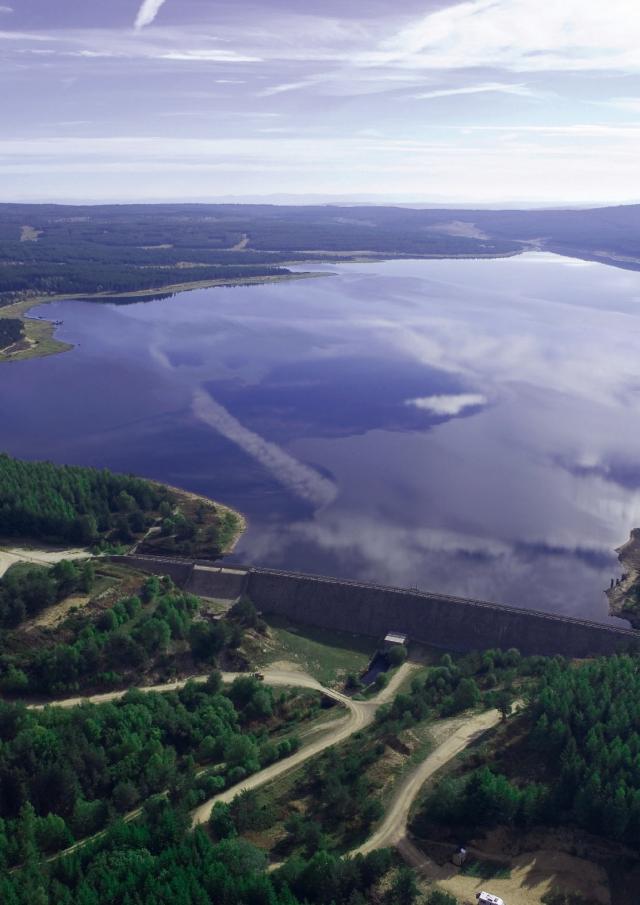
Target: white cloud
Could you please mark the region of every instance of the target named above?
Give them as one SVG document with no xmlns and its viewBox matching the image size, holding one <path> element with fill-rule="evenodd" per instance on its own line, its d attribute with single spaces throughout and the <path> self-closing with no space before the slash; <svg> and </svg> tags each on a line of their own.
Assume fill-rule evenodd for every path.
<svg viewBox="0 0 640 905">
<path fill-rule="evenodd" d="M 406 401 L 405 405 L 411 405 L 417 408 L 428 411 L 437 415 L 447 415 L 454 416 L 471 407 L 483 406 L 487 404 L 487 398 L 481 394 L 460 394 L 456 395 L 438 395 L 414 398 Z"/>
<path fill-rule="evenodd" d="M 400 140 L 363 136 L 315 136 L 306 131 L 295 137 L 238 134 L 240 129 L 228 128 L 222 138 L 196 138 L 189 135 L 151 134 L 144 136 L 43 135 L 26 138 L 0 138 L 0 174 L 12 201 L 30 188 L 25 177 L 37 175 L 43 197 L 80 198 L 97 184 L 109 192 L 88 198 L 138 198 L 142 180 L 132 175 L 146 172 L 145 191 L 162 199 L 200 196 L 206 199 L 229 192 L 229 185 L 242 184 L 242 194 L 265 194 L 265 178 L 272 193 L 307 193 L 311 185 L 315 194 L 338 195 L 376 192 L 398 200 L 439 196 L 466 203 L 520 199 L 545 202 L 626 201 L 640 197 L 640 178 L 637 162 L 640 156 L 640 128 L 568 127 L 511 130 L 503 132 L 479 127 L 463 138 L 452 129 L 442 133 L 439 140 Z M 64 186 L 57 173 L 89 173 L 94 177 Z M 132 174 L 102 183 L 100 173 Z M 56 195 L 49 194 L 48 184 L 56 173 Z M 197 173 L 211 174 L 204 184 Z M 255 118 L 255 123 L 269 124 L 269 119 Z M 10 177 L 23 174 L 23 184 Z M 176 179 L 165 178 L 173 172 Z"/>
<path fill-rule="evenodd" d="M 377 53 L 362 58 L 361 63 L 382 62 L 433 68 L 462 68 L 484 66 L 520 71 L 613 69 L 637 71 L 640 67 L 640 18 L 636 0 L 611 0 L 606 5 L 599 0 L 564 0 L 560 3 L 541 3 L 537 0 L 469 0 L 427 15 L 380 44 Z"/>
<path fill-rule="evenodd" d="M 469 95 L 483 93 L 501 93 L 510 95 L 525 96 L 529 97 L 536 96 L 534 92 L 524 84 L 514 84 L 495 82 L 489 82 L 485 83 L 475 84 L 454 88 L 435 90 L 414 95 L 415 99 L 428 99 L 455 96 L 456 95 Z"/>
<path fill-rule="evenodd" d="M 137 31 L 152 23 L 166 0 L 143 0 L 137 15 L 134 26 Z"/>
<path fill-rule="evenodd" d="M 0 5 L 0 14 L 9 14 L 13 12 L 14 11 L 12 7 L 5 5 Z"/>
<path fill-rule="evenodd" d="M 155 58 L 166 60 L 198 62 L 212 62 L 235 63 L 260 62 L 261 58 L 253 56 L 238 54 L 233 51 L 211 49 L 198 49 L 194 50 L 171 51 L 158 53 Z"/>
</svg>

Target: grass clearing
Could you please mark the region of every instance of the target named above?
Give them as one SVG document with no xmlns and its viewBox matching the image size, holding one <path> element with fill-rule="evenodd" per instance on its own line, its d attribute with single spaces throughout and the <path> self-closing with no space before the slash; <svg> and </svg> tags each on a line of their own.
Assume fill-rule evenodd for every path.
<svg viewBox="0 0 640 905">
<path fill-rule="evenodd" d="M 296 663 L 324 685 L 331 687 L 342 683 L 349 673 L 359 674 L 368 664 L 376 649 L 376 643 L 373 639 L 358 635 L 336 632 L 295 624 L 284 618 L 274 616 L 267 619 L 270 629 L 270 638 L 264 642 L 265 646 L 258 656 L 258 665 L 265 666 L 271 663 L 284 660 Z"/>
</svg>

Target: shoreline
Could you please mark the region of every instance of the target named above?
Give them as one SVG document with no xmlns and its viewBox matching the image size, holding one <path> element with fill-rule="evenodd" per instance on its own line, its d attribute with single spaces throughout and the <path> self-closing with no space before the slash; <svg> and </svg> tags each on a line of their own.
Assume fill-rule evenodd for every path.
<svg viewBox="0 0 640 905">
<path fill-rule="evenodd" d="M 317 272 L 294 272 L 270 276 L 208 280 L 171 284 L 148 289 L 123 292 L 76 293 L 36 296 L 16 301 L 8 305 L 0 306 L 0 318 L 19 318 L 23 323 L 26 337 L 19 342 L 0 350 L 0 363 L 42 358 L 72 350 L 75 346 L 54 338 L 56 324 L 50 320 L 28 317 L 28 311 L 37 306 L 59 301 L 105 301 L 112 299 L 128 298 L 141 300 L 158 295 L 172 295 L 197 289 L 261 285 L 273 283 L 324 277 L 329 274 Z M 12 348 L 21 346 L 26 342 L 28 348 Z"/>
<path fill-rule="evenodd" d="M 169 284 L 152 288 L 120 292 L 74 293 L 35 296 L 17 300 L 0 308 L 0 319 L 14 317 L 22 320 L 25 335 L 22 340 L 0 350 L 0 364 L 46 357 L 72 350 L 74 345 L 54 338 L 56 323 L 45 319 L 27 317 L 29 310 L 34 307 L 58 301 L 95 301 L 115 299 L 142 299 L 160 295 L 172 295 L 199 289 L 222 287 L 249 286 L 325 277 L 333 275 L 327 272 L 293 271 L 291 273 L 242 278 L 193 281 Z M 306 260 L 284 261 L 284 266 L 293 267 L 308 264 L 332 264 L 351 263 L 356 264 L 381 263 L 396 260 L 493 260 L 519 256 L 525 249 L 515 251 L 496 253 L 468 253 L 451 255 L 403 253 L 389 254 L 364 250 L 346 251 L 305 250 L 303 254 L 310 255 Z"/>
<path fill-rule="evenodd" d="M 220 554 L 220 558 L 234 552 L 235 549 L 241 538 L 247 529 L 248 523 L 246 516 L 241 512 L 226 504 L 203 495 L 154 479 L 143 478 L 153 484 L 166 488 L 172 493 L 183 499 L 201 502 L 206 505 L 211 506 L 220 514 L 231 513 L 237 521 L 237 527 L 233 537 L 225 546 Z"/>
<path fill-rule="evenodd" d="M 640 628 L 640 529 L 636 528 L 631 530 L 629 539 L 621 546 L 616 549 L 618 560 L 624 571 L 621 577 L 612 580 L 613 584 L 604 592 L 608 600 L 610 615 L 626 619 L 636 631 Z"/>
</svg>

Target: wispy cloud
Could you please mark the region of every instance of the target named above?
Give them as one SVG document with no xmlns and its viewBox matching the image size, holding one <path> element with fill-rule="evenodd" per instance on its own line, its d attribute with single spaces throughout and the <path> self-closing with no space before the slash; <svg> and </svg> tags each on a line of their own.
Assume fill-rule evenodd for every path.
<svg viewBox="0 0 640 905">
<path fill-rule="evenodd" d="M 191 50 L 172 51 L 159 53 L 156 58 L 166 60 L 196 62 L 211 62 L 234 63 L 261 62 L 261 57 L 243 55 L 230 50 L 207 49 L 195 49 Z"/>
<path fill-rule="evenodd" d="M 150 25 L 155 19 L 158 13 L 167 0 L 143 0 L 137 15 L 134 26 L 137 31 L 146 26 Z"/>
<path fill-rule="evenodd" d="M 9 14 L 13 12 L 14 11 L 12 7 L 5 5 L 0 5 L 0 14 Z"/>
<path fill-rule="evenodd" d="M 414 95 L 415 99 L 427 99 L 449 97 L 459 95 L 471 95 L 485 93 L 500 93 L 510 95 L 532 97 L 537 93 L 533 91 L 525 84 L 516 84 L 497 82 L 484 82 L 486 83 L 473 84 L 457 87 L 441 89 L 424 92 Z"/>
<path fill-rule="evenodd" d="M 272 86 L 261 91 L 258 96 L 265 97 L 269 97 L 305 88 L 315 83 L 315 80 L 309 79 L 305 79 L 296 82 L 284 83 Z"/>
</svg>

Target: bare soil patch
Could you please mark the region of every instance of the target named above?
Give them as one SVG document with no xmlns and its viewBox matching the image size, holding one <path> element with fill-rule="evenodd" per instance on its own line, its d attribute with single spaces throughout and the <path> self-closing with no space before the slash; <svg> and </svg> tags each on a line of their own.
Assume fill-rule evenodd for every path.
<svg viewBox="0 0 640 905">
<path fill-rule="evenodd" d="M 543 850 L 521 854 L 511 862 L 511 876 L 507 878 L 483 879 L 462 875 L 455 866 L 441 868 L 434 865 L 431 878 L 437 881 L 438 886 L 453 894 L 463 903 L 476 903 L 476 893 L 484 890 L 501 897 L 509 905 L 544 905 L 544 899 L 552 892 L 581 896 L 586 905 L 613 905 L 606 873 L 603 868 L 586 860 L 559 851 Z"/>
<path fill-rule="evenodd" d="M 0 577 L 13 565 L 19 562 L 33 563 L 39 565 L 51 565 L 63 560 L 85 559 L 92 556 L 86 548 L 29 547 L 6 546 L 0 546 Z"/>
<path fill-rule="evenodd" d="M 20 241 L 22 242 L 37 241 L 39 236 L 42 234 L 42 230 L 38 230 L 35 228 L 28 225 L 23 225 L 21 229 Z"/>
<path fill-rule="evenodd" d="M 462 237 L 480 239 L 486 239 L 490 238 L 487 234 L 478 228 L 474 223 L 469 221 L 454 220 L 445 223 L 441 223 L 428 227 L 428 231 L 458 237 Z"/>
</svg>

